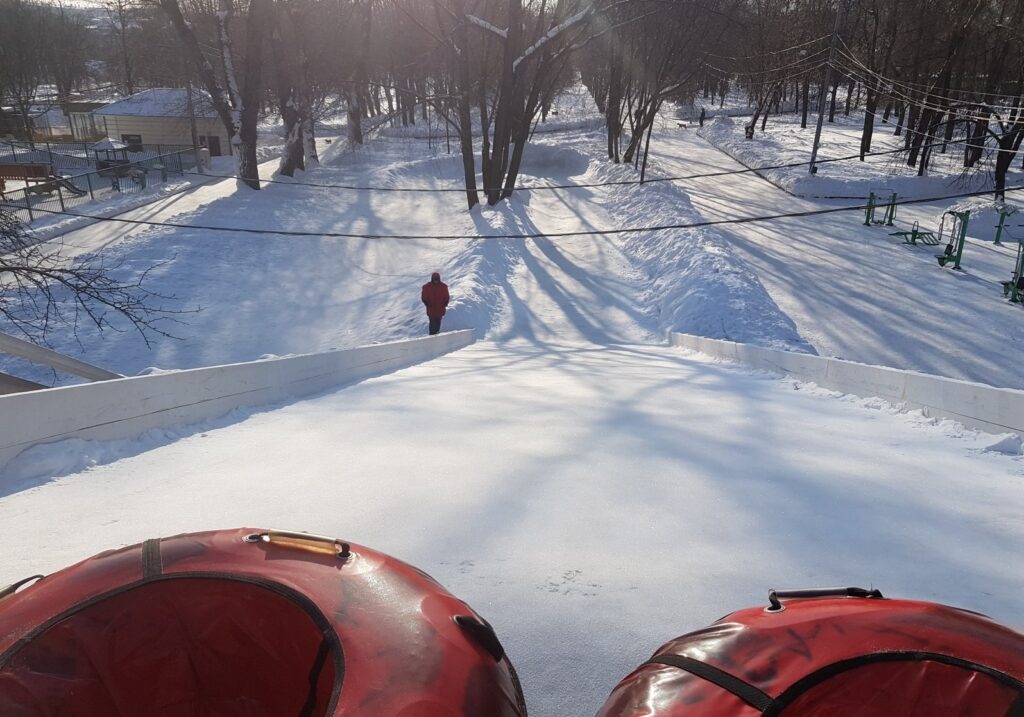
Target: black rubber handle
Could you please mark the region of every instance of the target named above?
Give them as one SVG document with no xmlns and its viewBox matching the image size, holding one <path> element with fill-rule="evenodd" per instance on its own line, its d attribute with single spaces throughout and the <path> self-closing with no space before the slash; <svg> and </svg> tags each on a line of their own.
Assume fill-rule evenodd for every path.
<svg viewBox="0 0 1024 717">
<path fill-rule="evenodd" d="M 773 589 L 769 591 L 769 604 L 768 611 L 781 611 L 783 607 L 780 599 L 797 598 L 842 597 L 875 598 L 883 598 L 882 593 L 876 589 L 868 589 L 857 587 L 823 587 L 821 588 L 803 588 L 780 590 Z"/>
<path fill-rule="evenodd" d="M 462 628 L 485 650 L 497 661 L 501 661 L 504 656 L 504 650 L 492 627 L 484 620 L 472 616 L 458 615 L 453 619 Z"/>
<path fill-rule="evenodd" d="M 8 586 L 0 590 L 0 600 L 14 593 L 22 586 L 32 581 L 44 578 L 46 576 L 38 574 L 23 579 Z"/>
</svg>

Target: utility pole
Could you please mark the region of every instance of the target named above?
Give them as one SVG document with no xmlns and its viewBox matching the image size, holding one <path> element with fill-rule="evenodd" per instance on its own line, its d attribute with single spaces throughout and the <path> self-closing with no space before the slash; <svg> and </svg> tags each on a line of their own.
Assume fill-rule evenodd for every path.
<svg viewBox="0 0 1024 717">
<path fill-rule="evenodd" d="M 187 95 L 187 109 L 189 117 L 191 137 L 195 160 L 200 173 L 205 174 L 203 165 L 199 155 L 199 146 L 193 98 L 193 90 L 191 81 L 189 78 L 186 85 Z"/>
<path fill-rule="evenodd" d="M 809 174 L 814 175 L 817 171 L 816 159 L 818 152 L 823 123 L 826 93 L 827 88 L 831 86 L 834 59 L 842 18 L 845 11 L 845 0 L 837 0 L 836 17 L 830 44 L 830 49 L 827 64 L 825 79 L 821 87 L 818 100 L 818 115 L 815 134 L 809 168 Z"/>
</svg>

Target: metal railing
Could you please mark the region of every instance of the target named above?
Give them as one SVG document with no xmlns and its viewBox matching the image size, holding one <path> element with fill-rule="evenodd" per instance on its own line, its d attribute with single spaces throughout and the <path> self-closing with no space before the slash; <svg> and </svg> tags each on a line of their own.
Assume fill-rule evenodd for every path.
<svg viewBox="0 0 1024 717">
<path fill-rule="evenodd" d="M 95 169 L 97 159 L 96 151 L 91 149 L 92 143 L 71 142 L 67 143 L 45 142 L 36 142 L 30 145 L 26 141 L 0 141 L 0 163 L 49 163 L 57 174 L 80 173 Z M 190 149 L 191 145 L 157 144 L 143 144 L 138 151 L 125 151 L 129 161 L 144 161 L 153 157 Z"/>
<path fill-rule="evenodd" d="M 180 176 L 199 165 L 194 150 L 189 148 L 163 154 L 152 153 L 145 157 L 128 163 L 111 164 L 101 169 L 64 176 L 28 184 L 23 188 L 0 192 L 0 200 L 4 209 L 12 213 L 26 225 L 40 218 L 58 212 L 62 213 L 92 202 L 110 201 L 123 195 L 139 193 L 150 187 L 166 182 L 172 176 Z"/>
</svg>

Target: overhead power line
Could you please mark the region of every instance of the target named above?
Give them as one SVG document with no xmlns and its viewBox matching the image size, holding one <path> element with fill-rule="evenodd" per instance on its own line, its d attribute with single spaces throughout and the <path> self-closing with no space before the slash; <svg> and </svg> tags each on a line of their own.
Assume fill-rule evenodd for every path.
<svg viewBox="0 0 1024 717">
<path fill-rule="evenodd" d="M 935 90 L 934 83 L 918 83 L 894 79 L 886 77 L 871 68 L 857 57 L 853 51 L 843 39 L 838 38 L 845 49 L 839 51 L 849 60 L 873 76 L 885 82 L 902 86 L 908 88 L 912 91 L 928 94 Z M 1015 100 L 1020 98 L 1020 93 L 1016 95 L 992 93 L 975 90 L 957 90 L 951 87 L 950 91 L 960 91 L 992 97 Z M 940 98 L 955 101 L 962 101 L 946 97 Z"/>
<path fill-rule="evenodd" d="M 708 64 L 707 66 L 715 70 L 732 75 L 741 76 L 750 76 L 761 75 L 779 72 L 796 67 L 804 68 L 805 66 L 823 58 L 822 56 L 828 53 L 828 48 L 824 48 L 793 62 L 777 67 L 754 71 L 747 71 L 727 70 Z M 813 67 L 808 69 L 815 69 L 824 63 L 819 63 Z"/>
<path fill-rule="evenodd" d="M 820 42 L 830 37 L 828 33 L 817 38 L 785 48 L 779 50 L 769 51 L 759 54 L 744 56 L 734 56 L 720 55 L 713 53 L 708 53 L 708 56 L 724 59 L 735 60 L 743 60 L 758 59 L 770 55 L 776 55 L 781 54 L 805 47 L 805 46 Z"/>
<path fill-rule="evenodd" d="M 680 181 L 685 181 L 808 166 L 809 160 L 789 163 L 687 175 L 647 178 L 643 182 L 636 180 L 619 180 L 604 182 L 526 186 L 517 186 L 512 191 L 523 192 L 585 189 L 615 186 L 627 186 Z M 365 186 L 341 184 L 307 182 L 287 180 L 261 180 L 261 184 L 266 184 L 368 192 L 429 193 L 466 193 L 465 187 L 405 187 Z M 818 160 L 814 163 L 818 165 L 829 163 L 860 160 L 860 153 Z M 972 141 L 971 137 L 923 144 L 920 149 L 959 144 Z M 865 157 L 884 156 L 907 152 L 907 148 L 901 147 L 895 149 L 865 153 Z M 183 172 L 187 175 L 211 177 L 226 179 L 236 179 L 235 175 L 214 175 L 195 172 Z M 487 192 L 486 187 L 477 190 Z"/>
<path fill-rule="evenodd" d="M 773 83 L 783 82 L 787 83 L 798 79 L 808 74 L 816 72 L 829 64 L 826 57 L 815 64 L 798 69 L 789 71 L 784 77 L 770 77 L 755 79 L 761 76 L 767 76 L 778 72 L 784 68 L 770 69 L 761 71 L 743 72 L 722 69 L 710 64 L 706 64 L 707 68 L 720 73 L 725 76 L 733 77 L 740 80 L 749 79 L 756 82 Z"/>
<path fill-rule="evenodd" d="M 87 218 L 102 222 L 111 222 L 137 226 L 149 226 L 166 228 L 263 235 L 299 237 L 377 240 L 407 240 L 462 241 L 504 239 L 515 240 L 546 238 L 566 238 L 588 236 L 606 236 L 627 234 L 650 233 L 728 225 L 768 222 L 784 219 L 800 218 L 846 212 L 867 210 L 868 204 L 745 217 L 741 217 L 672 224 L 579 231 L 483 235 L 479 234 L 459 235 L 429 234 L 364 234 L 360 233 L 307 231 L 186 224 L 101 216 L 37 208 L 32 211 L 58 215 Z M 897 200 L 896 205 L 920 204 L 992 194 L 992 189 L 915 199 Z M 1024 191 L 1024 185 L 1005 187 L 1005 192 Z M 11 203 L 0 201 L 0 206 L 16 209 L 21 208 Z"/>
</svg>

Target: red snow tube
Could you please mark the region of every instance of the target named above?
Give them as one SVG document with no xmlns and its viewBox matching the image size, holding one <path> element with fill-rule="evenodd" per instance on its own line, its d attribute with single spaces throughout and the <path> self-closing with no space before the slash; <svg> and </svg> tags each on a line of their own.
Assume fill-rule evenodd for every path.
<svg viewBox="0 0 1024 717">
<path fill-rule="evenodd" d="M 0 716 L 30 715 L 156 717 L 239 716 L 526 717 L 519 681 L 491 627 L 422 571 L 378 552 L 327 538 L 286 532 L 240 529 L 175 536 L 101 554 L 0 598 Z"/>
<path fill-rule="evenodd" d="M 678 638 L 662 646 L 653 657 L 619 683 L 597 717 L 1019 717 L 1024 715 L 1024 636 L 977 614 L 930 603 L 883 599 L 879 592 L 853 588 L 772 591 L 769 608 L 753 608 L 732 613 L 709 627 Z"/>
</svg>

